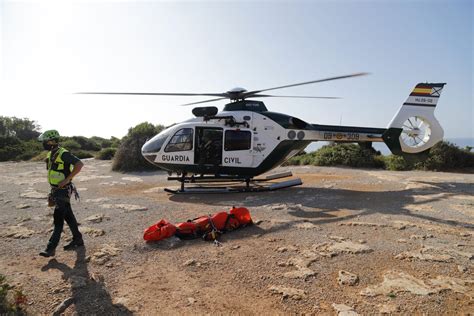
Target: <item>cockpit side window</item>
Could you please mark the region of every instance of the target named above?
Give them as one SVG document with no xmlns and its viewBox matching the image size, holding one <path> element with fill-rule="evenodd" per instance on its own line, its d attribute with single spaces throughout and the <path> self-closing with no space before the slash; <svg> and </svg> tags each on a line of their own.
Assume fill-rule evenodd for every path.
<svg viewBox="0 0 474 316">
<path fill-rule="evenodd" d="M 184 128 L 179 130 L 178 130 L 171 139 L 165 148 L 165 152 L 170 152 L 185 151 L 192 150 L 193 146 L 193 129 L 191 128 Z"/>
</svg>

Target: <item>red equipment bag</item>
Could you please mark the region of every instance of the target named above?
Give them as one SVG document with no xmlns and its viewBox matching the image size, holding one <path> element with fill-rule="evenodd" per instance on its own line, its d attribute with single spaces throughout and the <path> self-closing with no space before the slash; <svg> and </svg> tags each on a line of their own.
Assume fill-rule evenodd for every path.
<svg viewBox="0 0 474 316">
<path fill-rule="evenodd" d="M 177 230 L 175 235 L 179 238 L 184 239 L 193 239 L 201 237 L 205 232 L 213 230 L 210 222 L 210 216 L 202 216 L 182 223 L 178 223 L 176 226 Z"/>
<path fill-rule="evenodd" d="M 252 219 L 250 215 L 250 213 L 248 209 L 244 207 L 241 207 L 237 208 L 233 207 L 230 211 L 229 213 L 234 216 L 237 221 L 239 222 L 240 226 L 246 226 L 244 225 L 252 224 Z"/>
<path fill-rule="evenodd" d="M 184 239 L 204 238 L 206 240 L 214 240 L 221 234 L 227 231 L 231 231 L 235 229 L 252 223 L 249 210 L 243 207 L 238 208 L 232 208 L 229 213 L 225 212 L 220 212 L 213 215 L 199 217 L 176 225 L 177 230 L 175 235 L 179 238 Z"/>
<path fill-rule="evenodd" d="M 184 239 L 189 239 L 202 238 L 206 240 L 216 240 L 222 233 L 236 229 L 253 223 L 248 209 L 244 207 L 237 208 L 233 207 L 229 213 L 225 212 L 220 212 L 213 215 L 199 217 L 185 222 L 179 223 L 175 226 L 164 219 L 145 230 L 144 235 L 144 239 L 147 241 L 156 241 L 168 238 L 174 235 L 179 238 Z"/>
<path fill-rule="evenodd" d="M 172 236 L 176 233 L 176 228 L 174 225 L 163 219 L 162 220 L 146 229 L 144 232 L 144 237 L 143 235 L 144 240 L 149 241 L 156 241 L 171 237 Z"/>
<path fill-rule="evenodd" d="M 184 239 L 192 239 L 197 238 L 197 224 L 191 221 L 187 221 L 189 222 L 178 223 L 176 226 L 176 231 L 175 235 L 179 238 Z"/>
</svg>

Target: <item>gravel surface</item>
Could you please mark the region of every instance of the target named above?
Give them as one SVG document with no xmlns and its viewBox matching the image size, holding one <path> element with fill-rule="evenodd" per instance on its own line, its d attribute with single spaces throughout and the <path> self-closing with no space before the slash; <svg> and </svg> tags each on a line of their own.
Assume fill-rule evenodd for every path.
<svg viewBox="0 0 474 316">
<path fill-rule="evenodd" d="M 110 162 L 85 159 L 85 167 L 75 180 L 82 200 L 73 202 L 73 209 L 83 231 L 86 247 L 75 251 L 64 252 L 61 247 L 71 238 L 67 225 L 54 259 L 41 258 L 37 254 L 45 247 L 52 229 L 52 210 L 45 205 L 48 188 L 43 162 L 0 163 L 0 272 L 6 276 L 8 283 L 22 289 L 28 299 L 27 312 L 33 314 L 101 315 L 132 314 L 197 314 L 216 313 L 263 314 L 315 313 L 347 315 L 392 313 L 443 314 L 474 313 L 474 174 L 426 172 L 396 172 L 339 168 L 305 167 L 291 168 L 294 174 L 302 178 L 304 185 L 273 192 L 245 194 L 169 195 L 162 188 L 178 186 L 166 181 L 167 174 L 163 172 L 121 174 L 110 171 Z M 256 224 L 224 235 L 220 238 L 221 246 L 200 240 L 182 241 L 175 237 L 148 245 L 142 238 L 144 229 L 163 218 L 173 223 L 228 209 L 235 205 L 248 207 Z"/>
</svg>

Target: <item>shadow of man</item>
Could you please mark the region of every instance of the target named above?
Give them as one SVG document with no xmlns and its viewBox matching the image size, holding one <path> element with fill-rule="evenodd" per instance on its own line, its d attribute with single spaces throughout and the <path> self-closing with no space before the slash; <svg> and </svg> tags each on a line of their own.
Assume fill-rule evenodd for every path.
<svg viewBox="0 0 474 316">
<path fill-rule="evenodd" d="M 113 304 L 111 297 L 108 292 L 103 281 L 100 277 L 91 278 L 89 274 L 86 258 L 86 251 L 85 247 L 81 247 L 75 250 L 77 255 L 74 267 L 72 268 L 65 264 L 59 262 L 55 259 L 51 259 L 46 265 L 41 268 L 42 272 L 51 269 L 59 269 L 63 274 L 62 278 L 70 282 L 72 295 L 70 299 L 66 300 L 63 304 L 65 310 L 69 305 L 74 304 L 78 315 L 132 315 L 131 311 L 121 304 Z"/>
</svg>

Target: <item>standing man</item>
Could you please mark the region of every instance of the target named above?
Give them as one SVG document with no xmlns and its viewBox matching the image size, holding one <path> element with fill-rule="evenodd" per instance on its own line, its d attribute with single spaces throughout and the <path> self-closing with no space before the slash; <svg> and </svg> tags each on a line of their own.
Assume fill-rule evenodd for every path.
<svg viewBox="0 0 474 316">
<path fill-rule="evenodd" d="M 48 181 L 51 187 L 50 197 L 55 205 L 54 214 L 54 230 L 45 250 L 40 253 L 40 256 L 47 257 L 55 256 L 55 249 L 59 243 L 65 220 L 72 233 L 73 237 L 72 241 L 64 247 L 64 250 L 71 250 L 84 245 L 81 233 L 79 231 L 77 222 L 72 210 L 70 202 L 70 198 L 72 194 L 77 195 L 75 187 L 71 182 L 74 176 L 78 174 L 84 165 L 79 159 L 64 148 L 59 145 L 59 133 L 55 130 L 48 130 L 39 136 L 37 140 L 42 141 L 44 149 L 49 151 L 46 159 L 48 174 Z"/>
</svg>

